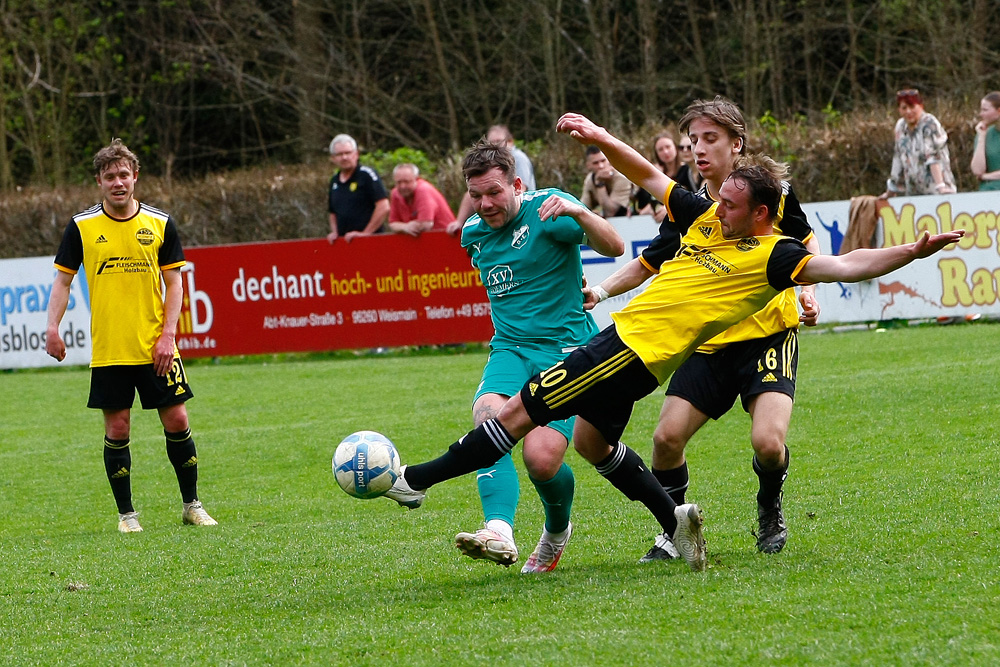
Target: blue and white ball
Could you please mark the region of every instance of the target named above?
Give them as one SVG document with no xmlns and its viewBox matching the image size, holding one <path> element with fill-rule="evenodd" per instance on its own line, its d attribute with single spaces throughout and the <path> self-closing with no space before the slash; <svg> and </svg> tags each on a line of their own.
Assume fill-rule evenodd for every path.
<svg viewBox="0 0 1000 667">
<path fill-rule="evenodd" d="M 384 495 L 393 485 L 400 474 L 399 456 L 392 442 L 382 434 L 372 431 L 358 431 L 346 437 L 337 447 L 332 462 L 333 472 L 340 487 L 351 496 L 362 499 L 370 499 Z"/>
</svg>

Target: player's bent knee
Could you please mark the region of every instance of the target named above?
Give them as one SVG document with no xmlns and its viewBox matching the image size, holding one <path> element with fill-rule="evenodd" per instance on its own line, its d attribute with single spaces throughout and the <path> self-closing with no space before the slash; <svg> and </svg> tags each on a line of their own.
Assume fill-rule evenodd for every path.
<svg viewBox="0 0 1000 667">
<path fill-rule="evenodd" d="M 577 452 L 590 463 L 595 465 L 607 457 L 612 452 L 612 446 L 601 434 L 598 430 L 578 416 L 573 435 L 573 445 Z"/>
<path fill-rule="evenodd" d="M 783 437 L 775 436 L 771 437 L 761 437 L 752 439 L 752 445 L 756 456 L 758 460 L 764 467 L 769 469 L 781 467 L 784 462 L 785 441 Z"/>
<path fill-rule="evenodd" d="M 554 477 L 561 467 L 564 460 L 564 455 L 566 447 L 566 443 L 564 439 L 561 444 L 548 442 L 540 446 L 538 444 L 525 442 L 523 457 L 526 469 L 532 478 L 539 481 L 546 481 Z"/>
<path fill-rule="evenodd" d="M 659 452 L 665 454 L 678 454 L 683 453 L 687 443 L 687 439 L 682 432 L 667 428 L 658 428 L 653 435 L 653 444 L 655 449 Z"/>
<path fill-rule="evenodd" d="M 159 412 L 161 423 L 166 431 L 176 433 L 184 431 L 189 428 L 188 417 L 184 403 L 160 409 Z"/>
<path fill-rule="evenodd" d="M 127 440 L 130 436 L 130 410 L 104 410 L 105 435 L 114 440 Z"/>
</svg>

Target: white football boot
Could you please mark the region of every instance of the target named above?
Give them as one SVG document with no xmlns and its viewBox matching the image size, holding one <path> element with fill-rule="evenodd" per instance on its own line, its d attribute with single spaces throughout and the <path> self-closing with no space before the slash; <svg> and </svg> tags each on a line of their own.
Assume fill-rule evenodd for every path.
<svg viewBox="0 0 1000 667">
<path fill-rule="evenodd" d="M 485 559 L 507 567 L 518 561 L 518 551 L 513 541 L 508 539 L 495 530 L 485 527 L 473 533 L 460 532 L 456 535 L 455 546 L 466 556 L 473 559 Z"/>
<path fill-rule="evenodd" d="M 192 502 L 183 504 L 182 522 L 187 525 L 206 526 L 213 526 L 219 523 L 205 511 L 200 501 L 196 500 Z"/>
<path fill-rule="evenodd" d="M 395 501 L 400 505 L 409 509 L 415 509 L 420 507 L 425 499 L 426 493 L 423 491 L 417 491 L 411 488 L 405 479 L 405 471 L 407 466 L 401 466 L 399 475 L 392 487 L 383 495 Z"/>
<path fill-rule="evenodd" d="M 674 514 L 678 525 L 672 537 L 673 543 L 677 550 L 693 571 L 703 571 L 706 567 L 707 558 L 705 541 L 701 528 L 703 520 L 700 508 L 695 504 L 685 504 L 675 507 Z"/>
<path fill-rule="evenodd" d="M 126 513 L 119 513 L 119 517 L 118 530 L 123 533 L 143 532 L 143 530 L 137 518 L 138 513 L 134 511 Z"/>
</svg>

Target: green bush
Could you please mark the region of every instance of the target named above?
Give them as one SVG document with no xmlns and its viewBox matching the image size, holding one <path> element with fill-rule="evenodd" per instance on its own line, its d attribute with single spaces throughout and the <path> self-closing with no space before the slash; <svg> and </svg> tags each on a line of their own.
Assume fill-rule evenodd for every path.
<svg viewBox="0 0 1000 667">
<path fill-rule="evenodd" d="M 327 186 L 334 169 L 328 162 L 220 172 L 199 180 L 174 182 L 143 173 L 136 188 L 140 199 L 170 212 L 178 222 L 185 245 L 221 244 L 324 236 L 327 230 Z M 749 150 L 764 152 L 791 163 L 793 183 L 802 202 L 840 200 L 863 194 L 880 194 L 884 189 L 892 158 L 893 127 L 897 117 L 894 108 L 883 107 L 860 112 L 842 113 L 828 107 L 813 121 L 797 116 L 784 121 L 769 114 L 751 122 Z M 0 203 L 0 257 L 42 256 L 54 254 L 69 216 L 97 202 L 97 188 L 91 185 L 53 189 L 27 188 L 5 194 Z M 554 132 L 548 137 L 522 146 L 534 162 L 538 187 L 557 187 L 579 196 L 585 174 L 582 145 Z M 389 151 L 375 151 L 362 155 L 362 163 L 375 168 L 390 188 L 392 167 L 401 162 L 412 162 L 420 168 L 421 174 L 438 187 L 456 210 L 466 187 L 460 170 L 461 154 L 450 153 L 435 159 L 418 150 L 405 147 Z M 928 111 L 936 115 L 948 132 L 953 169 L 961 192 L 978 188 L 968 167 L 974 138 L 973 114 L 967 104 L 929 102 Z M 647 156 L 651 154 L 651 139 L 661 128 L 653 124 L 627 129 L 621 137 Z"/>
</svg>

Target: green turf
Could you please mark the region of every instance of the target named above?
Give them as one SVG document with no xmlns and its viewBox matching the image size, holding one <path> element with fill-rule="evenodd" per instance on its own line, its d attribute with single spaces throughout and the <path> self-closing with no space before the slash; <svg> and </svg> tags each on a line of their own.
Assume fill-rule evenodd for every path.
<svg viewBox="0 0 1000 667">
<path fill-rule="evenodd" d="M 485 353 L 189 365 L 196 398 L 188 405 L 201 461 L 201 495 L 218 528 L 182 527 L 179 496 L 154 414 L 133 413 L 133 488 L 145 533 L 121 536 L 101 460 L 101 416 L 84 408 L 89 375 L 86 369 L 2 374 L 0 485 L 4 520 L 0 525 L 0 663 L 9 664 L 680 665 L 842 664 L 957 665 L 1000 663 L 1000 570 L 997 460 L 1000 417 L 1000 325 L 979 324 L 801 336 L 799 394 L 789 439 L 793 462 L 784 500 L 791 538 L 782 554 L 764 557 L 753 548 L 754 505 L 747 416 L 737 409 L 698 434 L 687 451 L 693 479 L 688 497 L 705 509 L 710 568 L 700 575 L 680 563 L 636 564 L 658 530 L 641 506 L 626 501 L 574 452 L 568 457 L 578 479 L 574 539 L 554 574 L 529 577 L 491 564 L 464 560 L 451 545 L 456 531 L 475 529 L 481 520 L 473 479 L 452 480 L 432 489 L 423 508 L 407 512 L 387 500 L 355 501 L 336 488 L 329 461 L 338 439 L 361 428 L 383 431 L 396 441 L 405 463 L 435 456 L 465 430 Z M 516 532 L 523 558 L 531 551 L 542 521 L 539 503 L 522 469 L 522 505 Z M 645 458 L 662 396 L 640 402 L 626 438 Z"/>
</svg>

